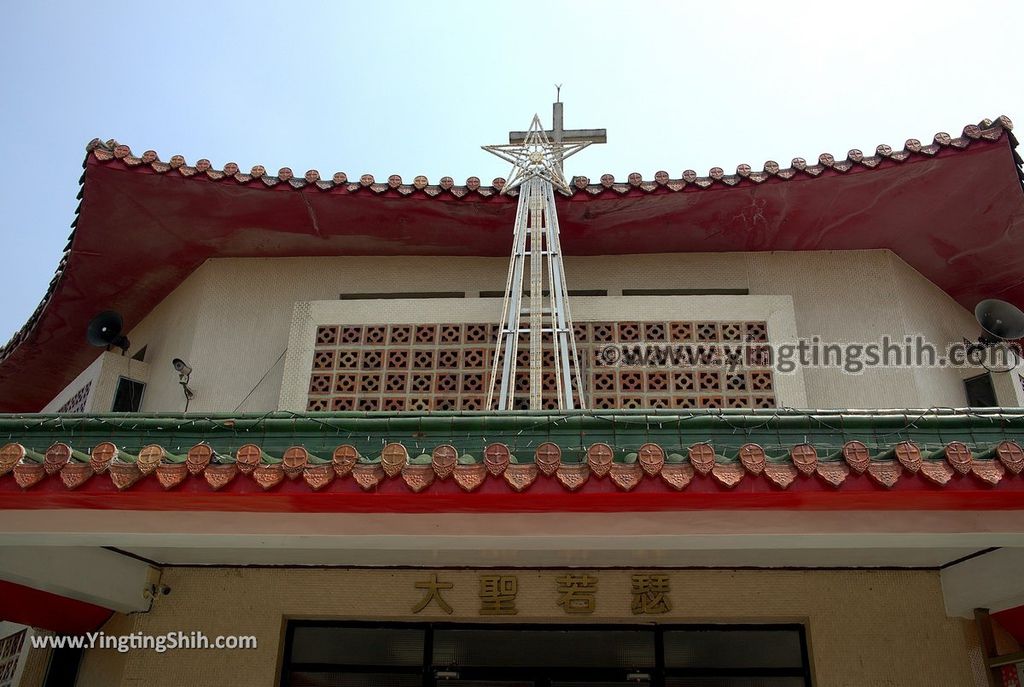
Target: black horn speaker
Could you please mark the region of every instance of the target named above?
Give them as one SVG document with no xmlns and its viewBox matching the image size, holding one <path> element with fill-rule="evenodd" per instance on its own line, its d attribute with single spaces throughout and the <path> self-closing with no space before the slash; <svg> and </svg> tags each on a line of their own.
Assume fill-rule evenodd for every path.
<svg viewBox="0 0 1024 687">
<path fill-rule="evenodd" d="M 975 317 L 984 331 L 981 340 L 987 344 L 992 344 L 1002 341 L 1015 340 L 1024 338 L 1024 312 L 1010 303 L 996 299 L 987 299 L 980 302 L 975 308 Z"/>
<path fill-rule="evenodd" d="M 93 317 L 87 328 L 86 337 L 88 342 L 93 346 L 104 348 L 116 347 L 121 348 L 123 352 L 127 352 L 129 345 L 129 340 L 122 334 L 123 326 L 123 318 L 115 311 L 104 311 Z"/>
</svg>

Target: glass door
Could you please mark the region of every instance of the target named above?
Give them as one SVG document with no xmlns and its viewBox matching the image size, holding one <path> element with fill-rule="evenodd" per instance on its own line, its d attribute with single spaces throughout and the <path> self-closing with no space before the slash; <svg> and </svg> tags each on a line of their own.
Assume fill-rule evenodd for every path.
<svg viewBox="0 0 1024 687">
<path fill-rule="evenodd" d="M 508 625 L 293 621 L 288 626 L 280 687 L 810 687 L 810 678 L 804 628 L 799 625 Z"/>
</svg>

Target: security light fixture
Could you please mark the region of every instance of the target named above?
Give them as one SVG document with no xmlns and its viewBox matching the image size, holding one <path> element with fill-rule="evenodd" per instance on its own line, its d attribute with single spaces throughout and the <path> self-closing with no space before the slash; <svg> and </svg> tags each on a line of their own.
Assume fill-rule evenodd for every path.
<svg viewBox="0 0 1024 687">
<path fill-rule="evenodd" d="M 178 372 L 180 376 L 187 378 L 192 372 L 192 367 L 187 364 L 186 362 L 179 358 L 172 359 L 172 364 L 176 372 Z"/>
<path fill-rule="evenodd" d="M 174 358 L 172 361 L 172 366 L 179 376 L 179 380 L 186 402 L 184 412 L 188 411 L 189 404 L 195 395 L 188 385 L 189 380 L 193 369 L 190 365 L 180 358 Z"/>
</svg>

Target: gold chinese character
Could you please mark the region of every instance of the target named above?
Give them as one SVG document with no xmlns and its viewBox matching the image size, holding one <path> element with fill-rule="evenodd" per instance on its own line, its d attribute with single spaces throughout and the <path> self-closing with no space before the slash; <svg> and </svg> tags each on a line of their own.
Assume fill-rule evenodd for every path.
<svg viewBox="0 0 1024 687">
<path fill-rule="evenodd" d="M 517 592 L 518 582 L 516 576 L 480 575 L 480 596 L 481 602 L 480 615 L 514 615 L 518 612 L 515 606 L 515 599 Z"/>
<path fill-rule="evenodd" d="M 432 601 L 436 601 L 439 607 L 447 614 L 453 614 L 453 609 L 445 600 L 441 594 L 441 590 L 450 590 L 454 587 L 452 582 L 439 582 L 436 573 L 432 573 L 430 579 L 425 581 L 419 581 L 414 584 L 415 588 L 425 590 L 424 598 L 412 609 L 413 614 L 417 614 L 424 610 Z"/>
<path fill-rule="evenodd" d="M 671 608 L 671 603 L 668 595 L 670 590 L 669 585 L 669 577 L 665 575 L 636 574 L 632 576 L 632 599 L 631 610 L 634 615 L 647 614 L 659 614 L 668 612 Z"/>
<path fill-rule="evenodd" d="M 557 591 L 561 594 L 556 604 L 562 607 L 564 612 L 568 614 L 592 614 L 596 606 L 595 594 L 598 577 L 585 574 L 566 574 L 555 579 L 558 584 Z"/>
</svg>

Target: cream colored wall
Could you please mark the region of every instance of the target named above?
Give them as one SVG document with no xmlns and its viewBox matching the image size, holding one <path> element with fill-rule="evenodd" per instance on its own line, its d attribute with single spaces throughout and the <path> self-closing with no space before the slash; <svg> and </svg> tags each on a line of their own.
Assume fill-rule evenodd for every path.
<svg viewBox="0 0 1024 687">
<path fill-rule="evenodd" d="M 132 359 L 129 355 L 123 355 L 117 349 L 113 351 L 103 351 L 98 358 L 41 411 L 46 413 L 57 412 L 59 408 L 88 383 L 91 383 L 90 392 L 83 413 L 110 413 L 119 380 L 123 377 L 145 383 L 149 380 L 149 363 Z"/>
<path fill-rule="evenodd" d="M 932 687 L 984 687 L 984 677 L 975 673 L 980 656 L 973 623 L 945 616 L 937 571 L 781 571 L 669 570 L 673 610 L 662 616 L 632 616 L 630 609 L 630 572 L 623 570 L 589 571 L 598 577 L 596 610 L 593 616 L 566 616 L 556 604 L 556 570 L 506 572 L 518 576 L 517 614 L 513 621 L 563 624 L 661 622 L 667 623 L 798 622 L 806 626 L 815 687 Z M 278 685 L 285 621 L 290 618 L 355 620 L 509 622 L 509 617 L 479 617 L 479 574 L 497 571 L 439 570 L 439 580 L 455 584 L 444 596 L 455 610 L 450 617 L 433 605 L 416 616 L 411 611 L 423 594 L 413 586 L 433 571 L 405 570 L 167 568 L 161 581 L 172 589 L 170 595 L 159 599 L 149 613 L 115 617 L 104 628 L 106 634 L 188 632 L 199 630 L 209 635 L 255 635 L 260 645 L 257 650 L 172 652 L 134 651 L 124 654 L 108 651 L 86 651 L 77 687 L 119 685 L 244 684 L 256 687 Z"/>
<path fill-rule="evenodd" d="M 295 303 L 309 301 L 335 301 L 342 292 L 466 291 L 468 296 L 504 288 L 507 265 L 506 258 L 323 257 L 319 258 L 221 259 L 207 261 L 129 333 L 134 351 L 147 344 L 150 378 L 143 405 L 145 411 L 181 411 L 185 405 L 170 360 L 181 356 L 196 368 L 190 384 L 197 394 L 190 411 L 265 411 L 277 408 L 285 356 Z M 886 250 L 833 252 L 680 254 L 580 257 L 566 257 L 566 269 L 571 289 L 606 289 L 614 297 L 624 288 L 698 289 L 747 288 L 752 295 L 791 296 L 800 337 L 818 335 L 827 341 L 858 342 L 875 340 L 886 334 L 897 338 L 920 331 L 941 338 L 976 336 L 972 316 Z M 962 406 L 965 402 L 958 371 L 878 369 L 851 376 L 836 370 L 805 370 L 806 404 L 812 407 L 881 407 Z M 458 312 L 445 309 L 426 318 L 433 321 L 458 320 Z M 620 317 L 636 317 L 627 298 Z M 487 299 L 496 312 L 501 300 Z"/>
</svg>

